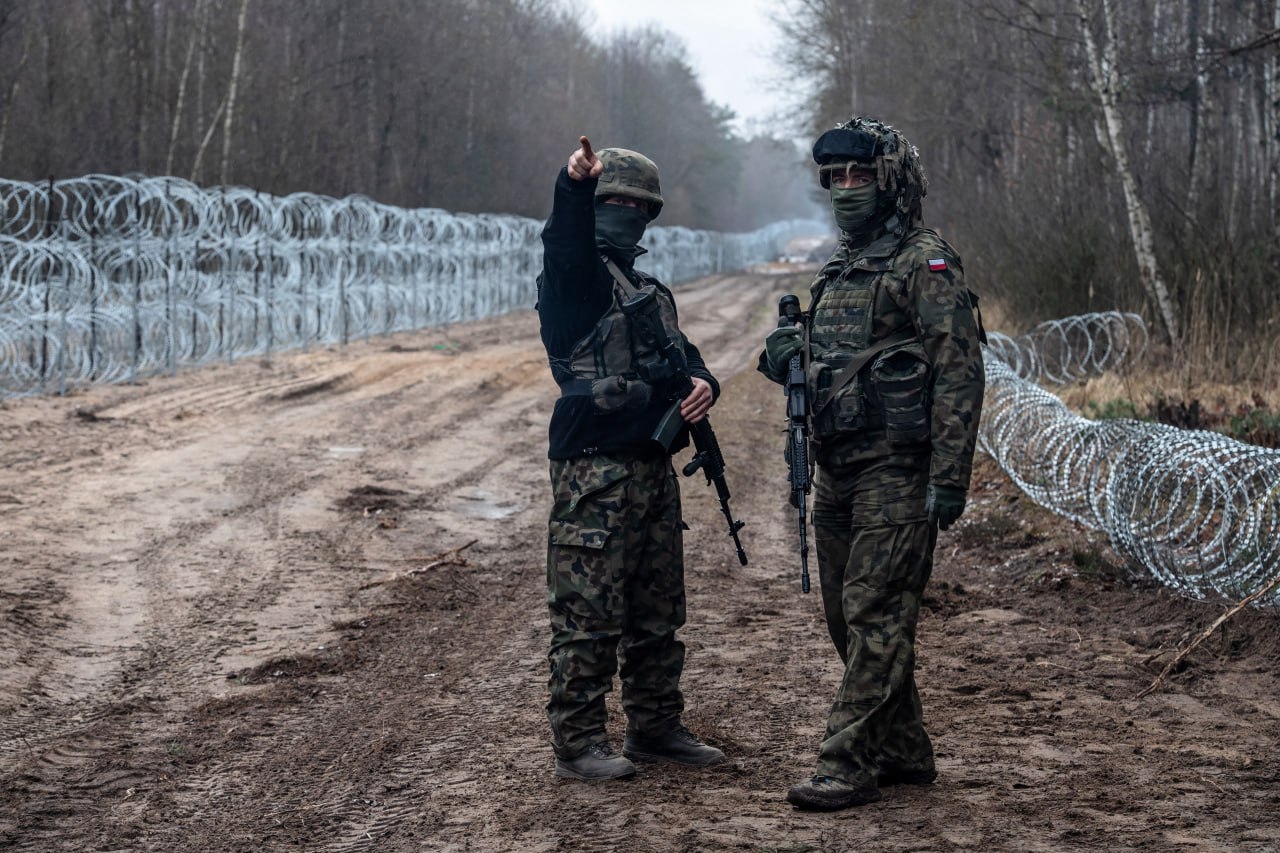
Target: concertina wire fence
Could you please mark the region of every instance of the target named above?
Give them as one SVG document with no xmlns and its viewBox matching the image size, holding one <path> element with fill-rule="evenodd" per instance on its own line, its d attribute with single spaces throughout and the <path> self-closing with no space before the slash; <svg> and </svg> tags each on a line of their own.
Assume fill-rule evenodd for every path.
<svg viewBox="0 0 1280 853">
<path fill-rule="evenodd" d="M 534 279 L 541 265 L 540 221 L 511 215 L 452 213 L 436 209 L 402 209 L 357 196 L 339 199 L 306 193 L 278 197 L 240 187 L 204 188 L 177 178 L 92 175 L 36 185 L 0 179 L 0 398 L 65 391 L 78 384 L 129 381 L 178 368 L 314 345 L 343 345 L 352 340 L 486 317 L 534 305 Z M 658 226 L 647 231 L 645 268 L 670 284 L 773 259 L 791 236 L 830 230 L 822 224 L 792 219 L 741 235 Z"/>
<path fill-rule="evenodd" d="M 1140 316 L 1112 311 L 1048 322 L 1017 338 L 992 333 L 985 351 L 987 385 L 978 443 L 1032 499 L 1054 512 L 1090 528 L 1105 532 L 1117 554 L 1149 570 L 1158 581 L 1196 599 L 1214 594 L 1240 599 L 1263 589 L 1280 574 L 1280 451 L 1238 442 L 1222 434 L 1129 419 L 1090 420 L 1068 410 L 1061 400 L 1034 382 L 1067 383 L 1119 367 L 1145 349 L 1148 334 Z M 1255 603 L 1280 605 L 1280 590 L 1273 590 Z"/>
<path fill-rule="evenodd" d="M 181 179 L 92 175 L 43 185 L 0 180 L 0 398 L 46 393 L 85 383 L 126 381 L 187 366 L 254 356 L 481 318 L 531 306 L 540 258 L 540 222 L 523 217 L 395 208 L 358 196 L 337 199 L 303 192 L 281 198 L 239 187 L 206 189 Z M 986 350 L 987 392 L 979 439 L 981 447 L 1039 504 L 1087 527 L 1105 531 L 1118 554 L 1147 568 L 1159 581 L 1190 596 L 1243 596 L 1261 588 L 1280 571 L 1280 454 L 1214 434 L 1131 420 L 1089 421 L 1034 382 L 1065 383 L 1115 368 L 1146 348 L 1146 329 L 1137 314 L 1101 313 L 1049 322 L 1016 339 L 993 332 Z M 656 227 L 646 233 L 646 268 L 671 284 L 773 258 L 790 236 L 827 232 L 824 223 L 788 220 L 745 235 Z M 1280 604 L 1280 591 L 1262 600 Z"/>
</svg>

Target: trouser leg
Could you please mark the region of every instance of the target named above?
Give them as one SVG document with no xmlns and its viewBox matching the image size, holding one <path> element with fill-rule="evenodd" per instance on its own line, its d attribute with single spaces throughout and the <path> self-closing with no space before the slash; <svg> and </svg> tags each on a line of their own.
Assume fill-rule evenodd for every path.
<svg viewBox="0 0 1280 853">
<path fill-rule="evenodd" d="M 548 715 L 557 752 L 563 757 L 575 756 L 592 743 L 605 739 L 607 713 L 604 700 L 617 669 L 617 650 L 625 618 L 625 591 L 628 575 L 627 531 L 630 527 L 628 493 L 632 477 L 627 465 L 601 457 L 551 462 L 551 476 L 555 500 L 550 519 L 547 563 L 548 603 L 552 634 L 548 658 L 550 665 Z"/>
<path fill-rule="evenodd" d="M 901 691 L 890 716 L 891 721 L 888 733 L 880 748 L 878 760 L 881 769 L 897 771 L 933 771 L 935 767 L 932 743 L 923 725 L 921 701 L 912 671 L 909 684 Z"/>
<path fill-rule="evenodd" d="M 874 784 L 879 763 L 913 757 L 912 766 L 932 761 L 931 747 L 921 721 L 914 675 L 914 639 L 921 595 L 930 573 L 935 531 L 923 516 L 923 472 L 910 466 L 897 468 L 881 465 L 838 478 L 820 475 L 814 510 L 815 534 L 828 628 L 846 666 L 842 682 L 833 703 L 819 757 L 819 773 L 859 784 Z"/>
<path fill-rule="evenodd" d="M 664 734 L 679 725 L 684 702 L 679 686 L 684 660 L 684 646 L 675 635 L 686 619 L 680 497 L 677 479 L 667 459 L 644 465 L 633 492 L 637 521 L 642 526 L 634 532 L 634 545 L 639 557 L 635 571 L 628 580 L 625 617 L 620 647 L 622 700 L 632 731 L 649 737 Z"/>
</svg>

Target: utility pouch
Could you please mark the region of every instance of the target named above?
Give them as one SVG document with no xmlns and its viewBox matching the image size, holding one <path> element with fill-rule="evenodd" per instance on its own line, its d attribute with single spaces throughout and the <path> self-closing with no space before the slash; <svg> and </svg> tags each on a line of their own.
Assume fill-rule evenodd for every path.
<svg viewBox="0 0 1280 853">
<path fill-rule="evenodd" d="M 620 375 L 615 375 L 591 380 L 591 398 L 598 411 L 602 413 L 609 413 L 624 410 L 638 411 L 648 407 L 652 393 L 652 386 L 646 382 Z"/>
<path fill-rule="evenodd" d="M 872 382 L 884 412 L 886 438 L 890 445 L 907 445 L 927 442 L 930 436 L 929 419 L 928 382 L 930 369 L 922 347 L 917 341 L 886 351 L 873 362 L 870 373 Z"/>
<path fill-rule="evenodd" d="M 824 355 L 824 361 L 812 361 L 808 367 L 807 382 L 812 403 L 814 439 L 821 440 L 841 433 L 860 432 L 866 428 L 866 410 L 861 377 L 855 375 L 844 379 L 833 388 L 834 379 L 841 374 L 841 368 L 847 368 L 854 357 L 848 353 L 836 351 Z"/>
</svg>

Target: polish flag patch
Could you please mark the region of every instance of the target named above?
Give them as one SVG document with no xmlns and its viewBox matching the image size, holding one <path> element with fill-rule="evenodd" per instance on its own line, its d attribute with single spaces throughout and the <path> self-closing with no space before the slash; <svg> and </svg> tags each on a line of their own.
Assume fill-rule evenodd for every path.
<svg viewBox="0 0 1280 853">
<path fill-rule="evenodd" d="M 945 259 L 941 258 L 934 259 L 929 259 L 927 262 L 929 270 L 935 272 L 947 270 L 947 263 Z"/>
</svg>

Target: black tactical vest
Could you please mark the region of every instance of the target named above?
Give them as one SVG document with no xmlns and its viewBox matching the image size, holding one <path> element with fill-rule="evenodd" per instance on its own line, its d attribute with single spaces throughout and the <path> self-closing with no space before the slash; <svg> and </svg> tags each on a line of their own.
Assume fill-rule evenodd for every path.
<svg viewBox="0 0 1280 853">
<path fill-rule="evenodd" d="M 568 376 L 557 370 L 562 396 L 582 395 L 591 397 L 596 408 L 603 413 L 625 409 L 639 411 L 647 408 L 654 391 L 654 383 L 644 376 L 646 367 L 661 360 L 658 351 L 632 329 L 632 321 L 623 309 L 622 304 L 640 295 L 651 293 L 656 301 L 665 335 L 678 342 L 684 341 L 678 327 L 674 304 L 665 290 L 649 280 L 638 288 L 620 270 L 614 277 L 611 305 L 590 332 L 575 344 L 568 360 Z"/>
</svg>

